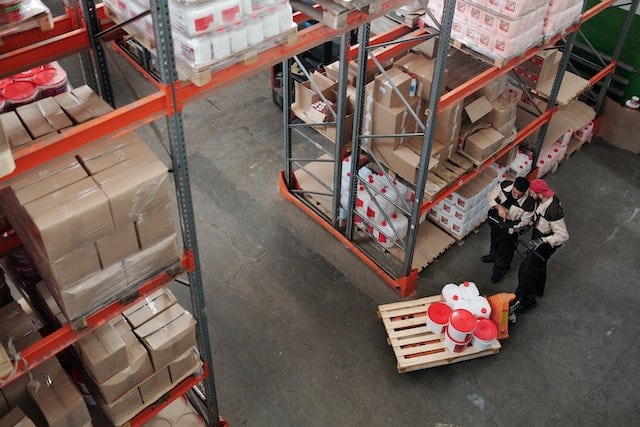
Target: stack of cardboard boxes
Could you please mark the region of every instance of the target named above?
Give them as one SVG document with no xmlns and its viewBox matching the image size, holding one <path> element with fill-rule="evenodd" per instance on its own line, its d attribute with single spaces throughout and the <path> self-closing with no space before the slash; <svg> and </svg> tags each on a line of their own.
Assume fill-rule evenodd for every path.
<svg viewBox="0 0 640 427">
<path fill-rule="evenodd" d="M 31 372 L 14 379 L 11 375 L 3 380 L 7 383 L 2 386 L 0 397 L 0 418 L 0 425 L 32 425 L 57 427 L 76 426 L 82 427 L 91 425 L 91 420 L 84 399 L 71 379 L 61 367 L 56 358 L 52 358 L 30 370 Z M 13 302 L 0 309 L 0 340 L 11 358 L 11 364 L 17 363 L 18 354 L 41 338 L 30 318 L 18 303 Z"/>
<path fill-rule="evenodd" d="M 99 141 L 78 151 L 74 156 L 68 156 L 21 175 L 0 193 L 0 199 L 8 218 L 34 262 L 41 276 L 68 319 L 75 319 L 91 312 L 108 302 L 127 293 L 130 287 L 162 269 L 177 262 L 179 255 L 170 199 L 167 168 L 134 133 L 114 140 Z"/>
<path fill-rule="evenodd" d="M 96 330 L 77 344 L 76 348 L 90 380 L 89 383 L 95 397 L 106 416 L 116 425 L 121 425 L 155 401 L 185 378 L 195 372 L 201 365 L 196 348 L 196 323 L 192 315 L 176 302 L 176 297 L 169 291 L 162 288 L 103 327 Z"/>
<path fill-rule="evenodd" d="M 431 220 L 442 227 L 453 236 L 459 239 L 462 238 L 485 220 L 488 209 L 488 204 L 487 195 L 495 186 L 499 181 L 498 173 L 493 168 L 487 168 L 482 173 L 471 180 L 458 190 L 436 205 L 429 213 Z"/>
</svg>

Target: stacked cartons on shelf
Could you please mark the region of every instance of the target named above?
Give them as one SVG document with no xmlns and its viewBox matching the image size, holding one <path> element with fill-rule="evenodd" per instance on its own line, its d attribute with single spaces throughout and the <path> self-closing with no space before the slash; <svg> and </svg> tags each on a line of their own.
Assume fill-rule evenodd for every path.
<svg viewBox="0 0 640 427">
<path fill-rule="evenodd" d="M 142 302 L 127 310 L 123 314 L 79 342 L 76 348 L 90 379 L 90 385 L 103 411 L 114 424 L 121 425 L 130 419 L 199 368 L 201 364 L 196 350 L 195 321 L 189 312 L 179 305 L 174 295 L 169 291 L 164 289 L 155 292 Z"/>
<path fill-rule="evenodd" d="M 11 376 L 4 379 L 8 383 L 2 386 L 0 398 L 0 416 L 5 416 L 13 408 L 19 408 L 37 425 L 62 426 L 81 426 L 90 425 L 91 421 L 84 399 L 71 379 L 58 363 L 57 359 L 53 358 L 32 369 L 28 375 L 23 375 L 14 380 Z M 15 364 L 20 352 L 41 338 L 40 334 L 35 328 L 30 318 L 22 309 L 18 303 L 14 302 L 0 308 L 0 338 Z M 12 412 L 9 418 L 13 421 L 20 418 L 16 412 Z M 0 425 L 4 425 L 4 420 L 0 420 Z"/>
<path fill-rule="evenodd" d="M 171 214 L 167 168 L 135 134 L 107 141 L 101 141 L 80 150 L 73 156 L 67 156 L 16 178 L 2 193 L 0 198 L 10 221 L 65 315 L 72 320 L 90 313 L 106 303 L 127 293 L 130 287 L 160 270 L 177 262 L 179 258 L 174 224 Z"/>
</svg>

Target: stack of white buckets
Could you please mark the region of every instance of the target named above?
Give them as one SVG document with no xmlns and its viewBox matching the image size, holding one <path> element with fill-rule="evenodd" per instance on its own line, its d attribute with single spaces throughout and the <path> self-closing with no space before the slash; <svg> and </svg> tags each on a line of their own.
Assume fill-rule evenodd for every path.
<svg viewBox="0 0 640 427">
<path fill-rule="evenodd" d="M 409 209 L 415 196 L 411 188 L 398 181 L 387 176 L 381 172 L 375 173 L 365 165 L 358 170 L 358 178 L 355 204 L 354 225 L 372 235 L 375 240 L 385 249 L 389 249 L 406 236 L 408 228 L 408 218 L 396 207 L 403 206 Z M 342 163 L 341 195 L 340 200 L 341 207 L 340 212 L 340 220 L 346 219 L 351 177 L 351 156 L 347 156 Z"/>
<path fill-rule="evenodd" d="M 471 344 L 477 351 L 489 349 L 496 339 L 498 330 L 497 325 L 490 319 L 491 308 L 487 299 L 481 296 L 474 282 L 466 281 L 458 285 L 446 284 L 441 291 L 445 302 L 437 302 L 430 304 L 427 310 L 427 327 L 433 334 L 444 334 L 444 342 L 447 349 L 452 352 L 462 352 Z"/>
</svg>

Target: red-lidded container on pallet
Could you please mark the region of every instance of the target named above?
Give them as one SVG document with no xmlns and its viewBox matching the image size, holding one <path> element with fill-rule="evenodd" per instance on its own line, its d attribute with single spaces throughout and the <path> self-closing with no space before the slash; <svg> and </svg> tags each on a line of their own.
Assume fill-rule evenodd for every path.
<svg viewBox="0 0 640 427">
<path fill-rule="evenodd" d="M 13 81 L 25 81 L 32 82 L 34 77 L 38 72 L 42 71 L 43 67 L 42 66 L 39 66 L 32 68 L 19 73 L 17 73 L 12 76 L 11 77 Z"/>
<path fill-rule="evenodd" d="M 34 83 L 25 81 L 20 81 L 18 82 L 13 82 L 7 85 L 2 91 L 2 95 L 5 99 L 5 107 L 6 111 L 11 111 L 20 106 L 28 104 L 38 99 L 38 92 L 37 87 Z"/>
<path fill-rule="evenodd" d="M 22 17 L 21 13 L 22 9 L 22 0 L 0 0 L 0 24 L 6 24 L 18 22 L 20 21 Z"/>
<path fill-rule="evenodd" d="M 51 97 L 66 91 L 67 85 L 67 74 L 64 69 L 58 66 L 48 66 L 34 75 L 33 81 L 38 87 L 40 98 Z"/>
</svg>

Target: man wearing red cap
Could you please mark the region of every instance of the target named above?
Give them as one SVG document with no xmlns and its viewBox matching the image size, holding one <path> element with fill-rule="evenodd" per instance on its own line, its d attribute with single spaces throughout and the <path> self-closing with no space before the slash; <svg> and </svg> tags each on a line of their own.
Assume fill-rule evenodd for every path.
<svg viewBox="0 0 640 427">
<path fill-rule="evenodd" d="M 516 290 L 516 299 L 511 307 L 511 313 L 522 313 L 533 309 L 537 304 L 535 297 L 543 297 L 546 280 L 546 263 L 555 250 L 570 238 L 565 224 L 564 215 L 560 202 L 553 191 L 543 179 L 537 179 L 531 182 L 529 190 L 531 197 L 538 202 L 534 216 L 534 225 L 532 235 L 532 239 L 529 243 L 529 253 L 519 268 L 519 284 Z"/>
<path fill-rule="evenodd" d="M 490 253 L 481 257 L 483 263 L 494 263 L 491 281 L 496 284 L 501 281 L 505 273 L 509 270 L 517 244 L 519 233 L 532 223 L 535 206 L 534 200 L 528 195 L 529 181 L 523 177 L 517 177 L 514 181 L 506 180 L 498 184 L 488 196 L 489 206 L 488 219 L 491 229 Z"/>
</svg>

